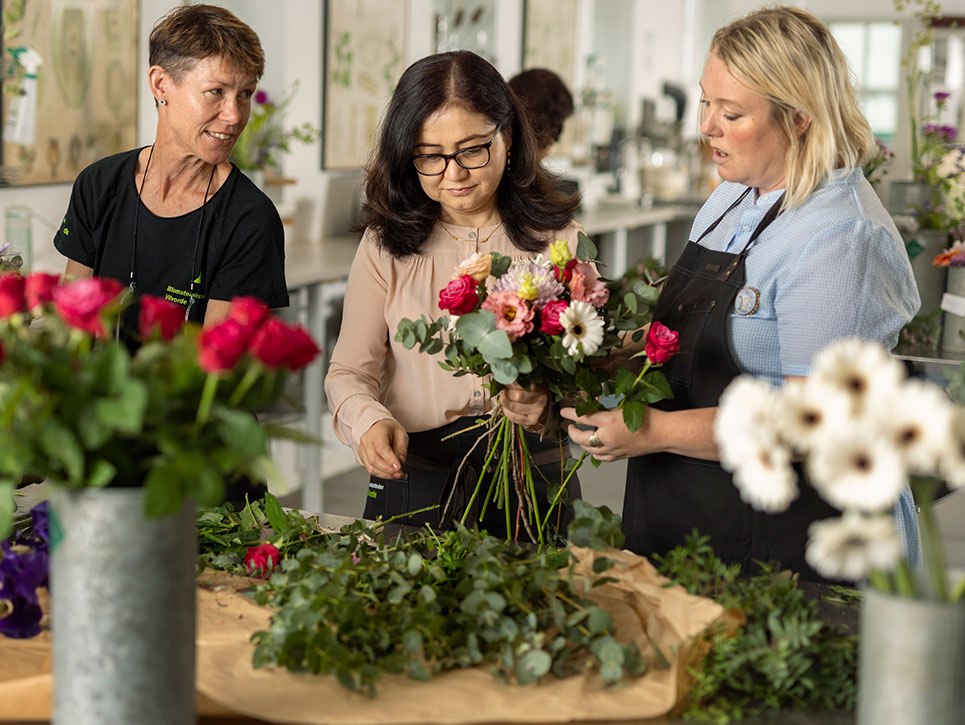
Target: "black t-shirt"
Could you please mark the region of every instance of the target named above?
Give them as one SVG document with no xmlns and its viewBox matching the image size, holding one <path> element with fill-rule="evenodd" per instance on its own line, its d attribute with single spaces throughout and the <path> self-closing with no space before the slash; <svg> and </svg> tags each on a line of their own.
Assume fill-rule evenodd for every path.
<svg viewBox="0 0 965 725">
<path fill-rule="evenodd" d="M 94 270 L 94 274 L 129 284 L 133 258 L 137 295 L 150 294 L 187 306 L 191 279 L 195 280 L 195 299 L 189 319 L 202 323 L 208 299 L 228 300 L 236 296 L 255 296 L 271 307 L 285 307 L 289 302 L 284 269 L 284 229 L 274 204 L 235 166 L 223 184 L 207 201 L 202 212 L 200 208 L 178 217 L 157 217 L 140 202 L 134 178 L 139 149 L 107 157 L 85 168 L 76 178 L 65 217 L 53 243 L 63 255 Z M 125 313 L 125 324 L 136 330 L 136 304 Z M 134 230 L 135 208 L 137 212 L 137 242 L 134 256 Z"/>
</svg>

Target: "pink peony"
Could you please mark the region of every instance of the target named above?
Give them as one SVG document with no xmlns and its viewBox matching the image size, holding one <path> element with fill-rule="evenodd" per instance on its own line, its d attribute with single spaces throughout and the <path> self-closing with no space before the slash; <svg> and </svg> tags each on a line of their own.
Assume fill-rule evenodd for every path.
<svg viewBox="0 0 965 725">
<path fill-rule="evenodd" d="M 527 304 L 514 293 L 506 291 L 498 291 L 490 294 L 482 304 L 482 309 L 489 310 L 496 315 L 496 329 L 505 330 L 511 342 L 533 330 L 533 320 L 534 314 Z"/>
<path fill-rule="evenodd" d="M 605 304 L 609 298 L 609 291 L 599 277 L 594 267 L 586 262 L 578 262 L 573 269 L 569 285 L 572 299 L 589 303 L 596 308 Z"/>
<path fill-rule="evenodd" d="M 565 329 L 559 320 L 560 315 L 568 309 L 568 303 L 563 300 L 557 300 L 549 303 L 543 308 L 541 312 L 540 331 L 549 335 L 556 335 L 561 334 Z"/>
</svg>

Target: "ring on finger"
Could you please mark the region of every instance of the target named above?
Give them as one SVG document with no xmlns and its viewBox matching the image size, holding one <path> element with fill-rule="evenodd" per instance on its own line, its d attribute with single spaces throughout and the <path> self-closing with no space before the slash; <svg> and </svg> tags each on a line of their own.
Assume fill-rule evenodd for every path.
<svg viewBox="0 0 965 725">
<path fill-rule="evenodd" d="M 604 446 L 600 438 L 599 439 L 598 431 L 594 430 L 590 437 L 588 441 L 588 445 L 595 448 Z"/>
</svg>

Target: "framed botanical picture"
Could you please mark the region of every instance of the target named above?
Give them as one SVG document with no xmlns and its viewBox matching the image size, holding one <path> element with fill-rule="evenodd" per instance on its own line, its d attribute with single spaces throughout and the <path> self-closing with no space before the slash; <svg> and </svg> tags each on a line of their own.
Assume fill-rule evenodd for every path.
<svg viewBox="0 0 965 725">
<path fill-rule="evenodd" d="M 533 68 L 544 68 L 554 71 L 570 89 L 574 88 L 577 57 L 577 24 L 578 4 L 577 0 L 525 0 L 524 12 L 522 67 L 526 69 Z"/>
<path fill-rule="evenodd" d="M 323 114 L 322 169 L 354 169 L 363 165 L 375 142 L 379 121 L 403 68 L 407 9 L 405 0 L 327 0 L 324 14 L 325 64 L 323 79 Z"/>
<path fill-rule="evenodd" d="M 97 159 L 136 145 L 138 1 L 134 0 L 2 0 L 4 27 L 2 52 L 4 75 L 0 150 L 4 185 L 42 184 L 73 181 L 79 171 Z"/>
</svg>

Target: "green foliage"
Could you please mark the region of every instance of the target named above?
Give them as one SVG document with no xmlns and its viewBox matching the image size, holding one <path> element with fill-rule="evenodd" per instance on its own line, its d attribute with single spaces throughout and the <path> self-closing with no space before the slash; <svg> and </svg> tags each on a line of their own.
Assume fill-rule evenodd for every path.
<svg viewBox="0 0 965 725">
<path fill-rule="evenodd" d="M 607 685 L 641 674 L 645 666 L 635 645 L 615 641 L 612 620 L 607 612 L 578 594 L 585 584 L 572 582 L 565 552 L 541 552 L 461 527 L 444 533 L 422 530 L 388 541 L 380 534 L 381 524 L 352 523 L 336 533 L 320 533 L 315 522 L 295 512 L 281 513 L 284 520 L 269 539 L 285 557 L 269 581 L 255 589 L 255 601 L 277 609 L 268 630 L 255 633 L 254 666 L 278 665 L 292 670 L 334 674 L 345 687 L 374 694 L 382 672 L 401 673 L 422 681 L 449 669 L 487 664 L 496 678 L 528 685 L 550 674 L 564 677 L 593 669 Z M 265 524 L 280 514 L 270 496 L 265 503 L 251 503 L 240 513 L 226 507 L 203 509 L 198 518 L 200 564 L 240 572 L 245 549 L 266 537 Z"/>
<path fill-rule="evenodd" d="M 231 160 L 242 170 L 253 170 L 279 167 L 281 154 L 291 152 L 291 142 L 296 141 L 306 144 L 314 144 L 320 139 L 320 130 L 307 122 L 287 129 L 283 126 L 283 118 L 285 111 L 297 92 L 299 83 L 297 79 L 285 93 L 280 101 L 272 102 L 264 91 L 259 91 L 252 100 L 252 108 L 248 123 L 242 132 L 231 154 Z"/>
<path fill-rule="evenodd" d="M 770 710 L 797 710 L 824 711 L 853 708 L 856 688 L 856 659 L 857 637 L 832 630 L 820 617 L 816 601 L 805 598 L 794 577 L 769 565 L 760 565 L 760 572 L 749 578 L 742 578 L 739 565 L 725 565 L 714 555 L 707 538 L 693 533 L 683 547 L 678 547 L 663 557 L 655 557 L 660 571 L 692 593 L 712 597 L 724 606 L 741 609 L 748 620 L 733 638 L 722 631 L 710 634 L 712 648 L 699 670 L 692 671 L 696 681 L 691 691 L 692 705 L 685 715 L 689 719 L 723 722 L 738 720 Z"/>
</svg>

